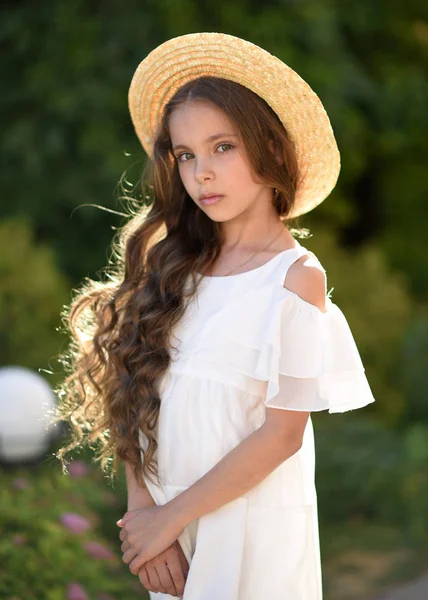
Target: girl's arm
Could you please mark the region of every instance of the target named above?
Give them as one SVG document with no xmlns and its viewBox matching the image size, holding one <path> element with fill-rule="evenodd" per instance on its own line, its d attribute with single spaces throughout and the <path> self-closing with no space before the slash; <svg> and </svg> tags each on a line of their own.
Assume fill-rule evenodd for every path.
<svg viewBox="0 0 428 600">
<path fill-rule="evenodd" d="M 241 496 L 254 487 L 301 447 L 304 429 L 310 413 L 283 409 L 267 408 L 267 416 L 264 424 L 240 443 L 199 480 L 163 506 L 149 506 L 133 513 L 127 513 L 117 523 L 122 529 L 119 538 L 125 543 L 123 561 L 129 564 L 129 568 L 132 574 L 137 575 L 142 567 L 153 559 L 175 542 L 188 524 L 206 514 Z"/>
<path fill-rule="evenodd" d="M 127 487 L 128 501 L 127 511 L 130 511 L 141 508 L 146 508 L 144 507 L 155 505 L 155 502 L 149 492 L 147 487 L 141 488 L 136 479 L 130 463 L 125 462 Z"/>
<path fill-rule="evenodd" d="M 192 521 L 241 496 L 253 488 L 269 475 L 274 469 L 300 449 L 304 431 L 310 412 L 290 411 L 282 409 L 267 408 L 267 417 L 264 424 L 240 443 L 198 481 L 163 506 L 164 510 L 171 514 L 171 520 L 180 522 L 180 527 L 185 527 Z"/>
</svg>

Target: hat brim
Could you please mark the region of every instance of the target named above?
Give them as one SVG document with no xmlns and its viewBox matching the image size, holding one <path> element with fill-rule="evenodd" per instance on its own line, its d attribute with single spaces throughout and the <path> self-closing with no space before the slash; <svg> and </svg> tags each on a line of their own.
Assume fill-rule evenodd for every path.
<svg viewBox="0 0 428 600">
<path fill-rule="evenodd" d="M 295 206 L 290 218 L 309 212 L 323 201 L 335 186 L 340 170 L 340 155 L 329 118 L 318 96 L 306 82 L 290 67 L 264 49 L 250 42 L 228 34 L 213 32 L 202 32 L 179 36 L 168 40 L 150 52 L 138 66 L 131 81 L 128 96 L 130 114 L 137 135 L 149 157 L 153 156 L 154 137 L 165 105 L 182 85 L 201 76 L 216 76 L 231 80 L 245 86 L 265 100 L 276 113 L 286 129 L 294 145 L 299 169 L 299 175 L 296 193 Z"/>
</svg>

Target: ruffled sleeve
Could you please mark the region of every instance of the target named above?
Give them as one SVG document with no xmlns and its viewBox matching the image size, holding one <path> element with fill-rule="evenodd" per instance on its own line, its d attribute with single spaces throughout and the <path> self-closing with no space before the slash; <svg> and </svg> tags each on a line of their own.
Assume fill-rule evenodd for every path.
<svg viewBox="0 0 428 600">
<path fill-rule="evenodd" d="M 363 407 L 375 401 L 366 377 L 364 367 L 355 341 L 345 316 L 337 305 L 328 298 L 325 313 L 290 290 L 283 288 L 277 307 L 279 314 L 277 335 L 272 336 L 268 383 L 265 404 L 269 407 L 303 411 L 318 411 L 327 410 L 331 413 L 342 412 Z"/>
<path fill-rule="evenodd" d="M 258 284 L 243 294 L 239 289 L 217 308 L 209 323 L 199 335 L 199 344 L 190 346 L 183 356 L 184 364 L 192 363 L 204 368 L 200 360 L 215 362 L 226 376 L 227 372 L 237 373 L 266 383 L 263 399 L 266 406 L 275 408 L 304 411 L 318 411 L 327 410 L 331 413 L 342 412 L 363 407 L 375 401 L 365 374 L 365 370 L 355 341 L 346 319 L 340 308 L 327 297 L 325 313 L 279 283 Z"/>
</svg>

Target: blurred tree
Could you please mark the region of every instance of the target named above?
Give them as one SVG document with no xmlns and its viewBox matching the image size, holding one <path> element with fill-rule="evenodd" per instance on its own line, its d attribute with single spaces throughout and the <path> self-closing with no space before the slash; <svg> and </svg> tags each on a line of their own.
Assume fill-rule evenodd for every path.
<svg viewBox="0 0 428 600">
<path fill-rule="evenodd" d="M 137 179 L 145 156 L 133 131 L 127 108 L 127 89 L 136 66 L 152 48 L 170 37 L 196 31 L 222 31 L 241 36 L 263 46 L 292 66 L 319 93 L 332 122 L 342 154 L 342 171 L 334 195 L 315 211 L 315 223 L 339 227 L 341 244 L 350 247 L 375 239 L 393 266 L 410 273 L 410 287 L 422 300 L 428 296 L 428 254 L 425 250 L 425 233 L 428 219 L 426 163 L 428 81 L 426 70 L 428 51 L 428 5 L 421 0 L 336 3 L 329 0 L 267 0 L 263 3 L 252 0 L 217 0 L 215 8 L 207 1 L 175 0 L 129 0 L 125 5 L 117 0 L 106 0 L 101 7 L 95 2 L 49 0 L 41 5 L 26 1 L 12 5 L 0 26 L 3 52 L 10 60 L 2 62 L 3 85 L 1 198 L 0 217 L 23 212 L 29 216 L 37 238 L 52 243 L 60 265 L 75 281 L 93 273 L 105 264 L 112 225 L 118 225 L 118 219 L 84 204 L 99 204 L 117 210 L 114 188 L 124 170 Z"/>
<path fill-rule="evenodd" d="M 58 270 L 52 250 L 44 246 L 35 244 L 28 224 L 22 219 L 11 219 L 0 224 L 0 246 L 3 250 L 0 255 L 0 366 L 16 364 L 34 369 L 46 369 L 50 367 L 49 361 L 57 355 L 62 341 L 56 329 L 60 324 L 60 314 L 63 304 L 68 301 L 68 282 Z M 49 382 L 53 385 L 54 381 L 50 378 Z"/>
</svg>

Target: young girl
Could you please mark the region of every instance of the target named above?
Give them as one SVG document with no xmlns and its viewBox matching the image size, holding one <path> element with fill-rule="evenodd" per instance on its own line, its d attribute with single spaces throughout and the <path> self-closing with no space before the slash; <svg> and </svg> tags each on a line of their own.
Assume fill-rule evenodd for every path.
<svg viewBox="0 0 428 600">
<path fill-rule="evenodd" d="M 124 460 L 128 487 L 128 512 L 118 521 L 124 561 L 150 592 L 151 599 L 218 600 L 322 600 L 322 585 L 314 466 L 315 458 L 311 411 L 341 412 L 366 406 L 374 401 L 353 336 L 342 312 L 327 295 L 325 270 L 316 257 L 295 239 L 289 221 L 321 204 L 335 186 L 341 161 L 328 117 L 315 93 L 292 69 L 258 46 L 234 36 L 218 33 L 198 33 L 173 38 L 152 51 L 137 68 L 129 91 L 130 113 L 138 136 L 150 159 L 144 176 L 152 195 L 148 213 L 143 207 L 122 230 L 115 269 L 106 282 L 89 282 L 72 303 L 67 322 L 74 335 L 69 376 L 61 386 L 61 414 L 70 420 L 76 439 L 58 455 L 80 444 L 85 435 L 101 444 L 103 467 L 112 458 Z"/>
</svg>

